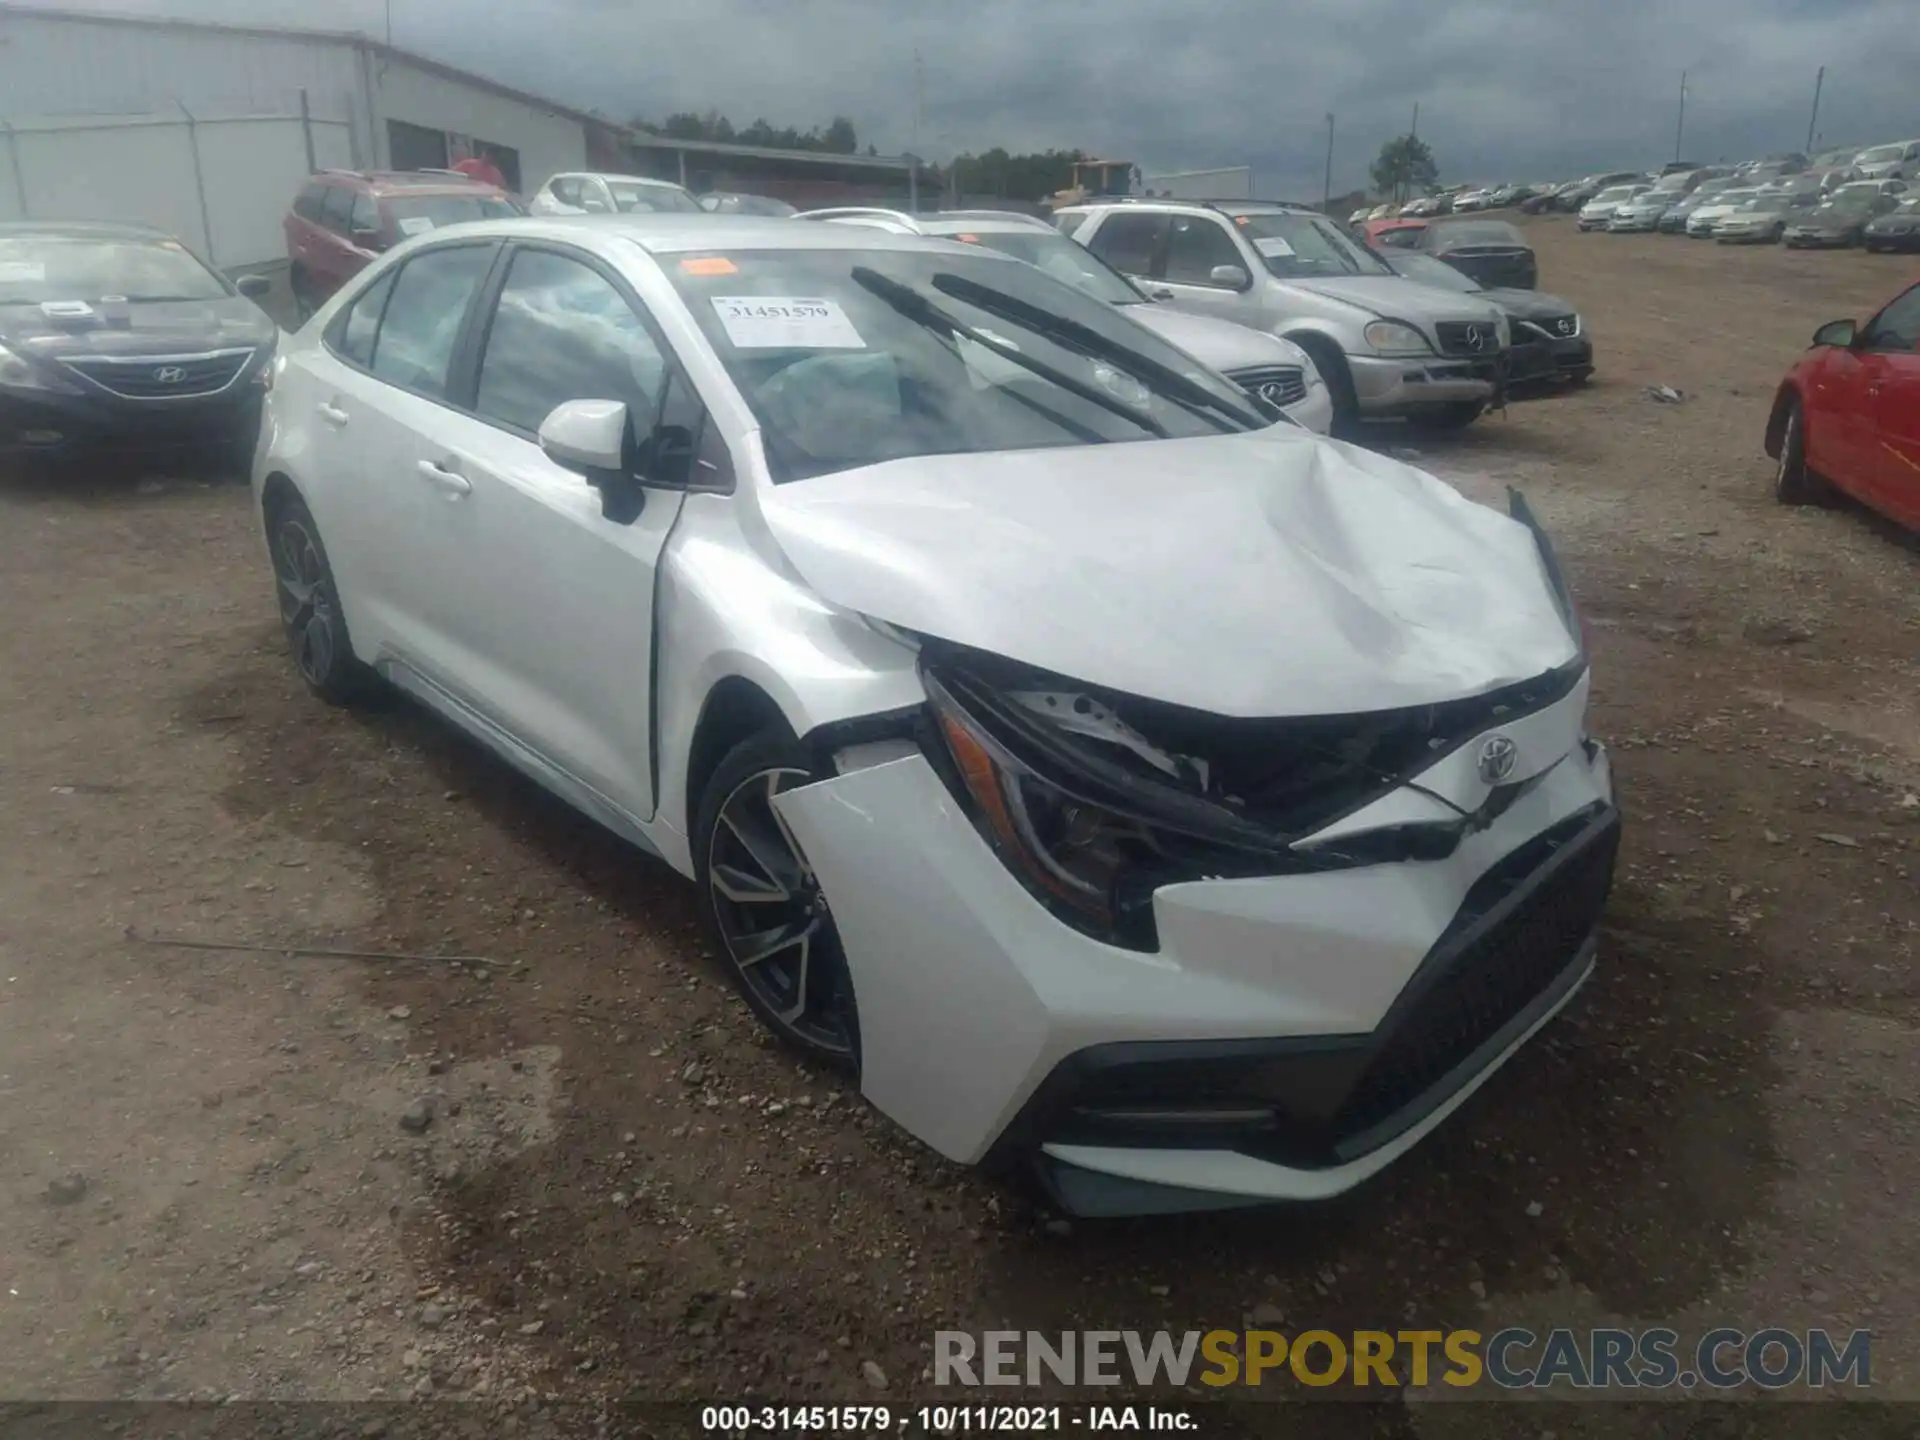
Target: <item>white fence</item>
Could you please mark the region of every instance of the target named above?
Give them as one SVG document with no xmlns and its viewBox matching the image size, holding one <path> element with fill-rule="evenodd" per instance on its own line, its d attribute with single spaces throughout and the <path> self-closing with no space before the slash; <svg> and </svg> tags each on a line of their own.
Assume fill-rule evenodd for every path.
<svg viewBox="0 0 1920 1440">
<path fill-rule="evenodd" d="M 1143 176 L 1141 184 L 1144 193 L 1151 196 L 1179 199 L 1248 199 L 1253 197 L 1251 167 L 1242 166 L 1213 169 L 1172 172 Z"/>
<path fill-rule="evenodd" d="M 351 128 L 345 120 L 297 114 L 194 117 L 184 110 L 171 114 L 0 121 L 0 220 L 96 220 L 147 223 L 168 230 L 211 264 L 230 271 L 285 259 L 281 220 L 311 170 L 354 165 Z"/>
</svg>

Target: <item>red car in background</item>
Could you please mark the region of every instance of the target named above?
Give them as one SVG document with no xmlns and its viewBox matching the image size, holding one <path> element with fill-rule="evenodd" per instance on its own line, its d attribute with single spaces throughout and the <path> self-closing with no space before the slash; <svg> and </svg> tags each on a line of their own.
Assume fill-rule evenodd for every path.
<svg viewBox="0 0 1920 1440">
<path fill-rule="evenodd" d="M 1766 433 L 1765 452 L 1777 459 L 1776 498 L 1789 505 L 1818 502 L 1831 485 L 1906 527 L 1920 531 L 1920 282 L 1900 294 L 1868 321 L 1836 320 L 1818 328 L 1811 348 L 1786 376 L 1778 391 Z"/>
<path fill-rule="evenodd" d="M 390 246 L 444 225 L 525 214 L 525 207 L 499 187 L 453 171 L 391 172 L 324 171 L 311 177 L 282 221 L 290 264 L 289 283 L 300 318 L 304 320 L 346 282 Z"/>
<path fill-rule="evenodd" d="M 1427 220 L 1397 217 L 1366 221 L 1363 227 L 1366 243 L 1378 245 L 1387 245 L 1399 248 L 1411 248 L 1417 245 L 1422 232 L 1428 228 Z"/>
</svg>

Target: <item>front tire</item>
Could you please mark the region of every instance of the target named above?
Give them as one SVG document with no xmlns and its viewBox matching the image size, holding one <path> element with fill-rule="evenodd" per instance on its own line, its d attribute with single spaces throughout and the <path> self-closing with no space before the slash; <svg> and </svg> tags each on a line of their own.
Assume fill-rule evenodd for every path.
<svg viewBox="0 0 1920 1440">
<path fill-rule="evenodd" d="M 296 669 L 310 689 L 329 704 L 349 705 L 366 698 L 375 687 L 373 672 L 356 658 L 328 556 L 310 511 L 296 494 L 274 499 L 267 512 L 268 539 L 282 621 Z"/>
<path fill-rule="evenodd" d="M 1824 497 L 1824 485 L 1807 465 L 1805 454 L 1805 424 L 1801 402 L 1795 397 L 1786 402 L 1775 483 L 1775 499 L 1783 505 L 1800 506 L 1820 503 Z"/>
<path fill-rule="evenodd" d="M 1437 407 L 1421 413 L 1415 423 L 1430 430 L 1462 430 L 1474 423 L 1485 411 L 1485 405 L 1475 400 Z"/>
<path fill-rule="evenodd" d="M 828 902 L 801 847 L 772 805 L 772 797 L 817 781 L 811 758 L 785 728 L 768 728 L 735 746 L 722 760 L 705 787 L 697 813 L 693 846 L 702 910 L 722 949 L 732 980 L 751 1009 L 778 1038 L 808 1058 L 845 1074 L 860 1073 L 859 1023 L 850 970 Z"/>
</svg>

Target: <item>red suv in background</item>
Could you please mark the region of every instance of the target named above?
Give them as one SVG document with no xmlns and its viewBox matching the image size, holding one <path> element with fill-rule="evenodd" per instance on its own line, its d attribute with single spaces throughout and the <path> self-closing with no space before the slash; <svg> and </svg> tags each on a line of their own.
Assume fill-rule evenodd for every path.
<svg viewBox="0 0 1920 1440">
<path fill-rule="evenodd" d="M 298 195 L 283 222 L 290 265 L 289 284 L 302 321 L 388 246 L 448 224 L 526 214 L 520 202 L 499 188 L 452 172 L 362 172 L 328 171 L 314 175 Z"/>
</svg>

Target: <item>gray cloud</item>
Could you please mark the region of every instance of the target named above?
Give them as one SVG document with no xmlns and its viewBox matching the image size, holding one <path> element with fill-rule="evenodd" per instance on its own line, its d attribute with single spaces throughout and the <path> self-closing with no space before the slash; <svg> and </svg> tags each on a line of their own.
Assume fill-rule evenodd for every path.
<svg viewBox="0 0 1920 1440">
<path fill-rule="evenodd" d="M 1338 5 L 1219 0 L 1203 7 L 1163 0 L 993 0 L 941 5 L 925 0 L 543 0 L 535 6 L 481 11 L 468 0 L 390 0 L 395 43 L 615 117 L 717 108 L 735 119 L 814 124 L 844 112 L 883 151 L 917 148 L 934 158 L 997 144 L 1017 149 L 1077 146 L 1158 169 L 1252 164 L 1262 192 L 1306 196 L 1320 189 L 1328 111 L 1336 113 L 1334 189 L 1358 186 L 1381 142 L 1406 128 L 1413 105 L 1449 179 L 1551 178 L 1601 167 L 1652 165 L 1673 157 L 1680 74 L 1690 73 L 1684 151 L 1707 161 L 1803 145 L 1816 66 L 1829 67 L 1819 130 L 1828 145 L 1920 135 L 1915 103 L 1915 0 L 1342 0 Z M 383 0 L 348 0 L 318 15 L 306 0 L 121 0 L 110 7 L 261 23 L 385 30 Z"/>
</svg>

